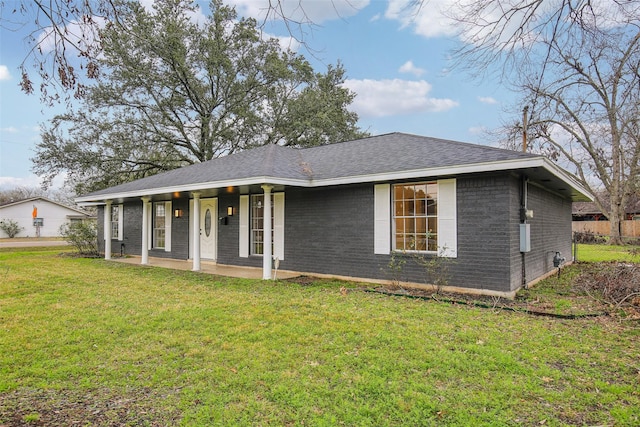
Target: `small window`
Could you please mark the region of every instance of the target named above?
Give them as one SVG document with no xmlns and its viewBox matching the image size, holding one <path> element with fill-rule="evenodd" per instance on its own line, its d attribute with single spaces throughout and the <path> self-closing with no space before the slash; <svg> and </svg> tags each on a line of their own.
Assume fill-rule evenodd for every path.
<svg viewBox="0 0 640 427">
<path fill-rule="evenodd" d="M 123 216 L 122 205 L 111 205 L 111 239 L 122 240 L 122 218 Z"/>
<path fill-rule="evenodd" d="M 166 215 L 165 202 L 158 202 L 153 204 L 153 248 L 165 248 L 166 228 L 165 229 L 166 219 Z"/>
<path fill-rule="evenodd" d="M 257 194 L 255 195 L 251 195 L 251 212 L 250 223 L 251 255 L 260 255 L 264 254 L 264 194 Z M 273 254 L 274 232 L 274 209 L 273 194 L 271 194 L 271 210 L 272 246 L 272 252 Z"/>
<path fill-rule="evenodd" d="M 435 182 L 423 183 L 399 184 L 393 186 L 393 246 L 394 250 L 404 251 L 438 252 L 437 211 L 438 188 Z"/>
</svg>

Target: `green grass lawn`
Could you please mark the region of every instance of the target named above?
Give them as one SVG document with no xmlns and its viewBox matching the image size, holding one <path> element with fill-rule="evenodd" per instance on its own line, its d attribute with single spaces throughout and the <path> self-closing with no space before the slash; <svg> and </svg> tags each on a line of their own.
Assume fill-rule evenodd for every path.
<svg viewBox="0 0 640 427">
<path fill-rule="evenodd" d="M 627 245 L 623 246 L 600 244 L 577 244 L 577 259 L 581 262 L 600 262 L 615 261 L 640 263 L 640 246 Z"/>
<path fill-rule="evenodd" d="M 600 425 L 633 426 L 640 425 L 640 329 L 637 322 L 600 318 L 569 320 L 362 292 L 352 285 L 346 294 L 339 289 L 350 284 L 324 281 L 303 285 L 290 282 L 265 282 L 224 278 L 190 272 L 133 266 L 99 260 L 57 256 L 60 249 L 42 248 L 38 250 L 0 250 L 0 425 L 238 425 L 391 426 L 398 425 L 521 426 Z"/>
</svg>

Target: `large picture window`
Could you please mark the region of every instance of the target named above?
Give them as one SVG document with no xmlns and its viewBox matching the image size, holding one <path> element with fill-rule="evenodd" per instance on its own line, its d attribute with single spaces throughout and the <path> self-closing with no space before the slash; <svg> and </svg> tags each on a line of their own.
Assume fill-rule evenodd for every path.
<svg viewBox="0 0 640 427">
<path fill-rule="evenodd" d="M 256 194 L 251 196 L 251 215 L 250 222 L 251 226 L 250 239 L 251 239 L 250 246 L 252 255 L 260 255 L 264 254 L 264 194 Z M 272 236 L 274 235 L 274 205 L 273 194 L 271 194 L 271 216 Z M 272 254 L 273 250 L 274 239 L 272 238 Z"/>
<path fill-rule="evenodd" d="M 153 204 L 153 248 L 165 248 L 166 228 L 166 213 L 165 202 L 158 202 Z"/>
<path fill-rule="evenodd" d="M 393 185 L 393 249 L 400 251 L 438 252 L 438 185 L 434 182 L 424 182 L 422 183 L 399 184 Z"/>
</svg>

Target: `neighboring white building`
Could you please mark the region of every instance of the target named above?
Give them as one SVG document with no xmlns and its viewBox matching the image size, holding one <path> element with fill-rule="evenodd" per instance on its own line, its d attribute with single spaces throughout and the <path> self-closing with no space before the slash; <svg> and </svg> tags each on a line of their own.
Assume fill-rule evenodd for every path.
<svg viewBox="0 0 640 427">
<path fill-rule="evenodd" d="M 16 237 L 60 237 L 59 230 L 62 225 L 69 222 L 86 220 L 92 217 L 84 211 L 55 202 L 44 197 L 34 197 L 0 205 L 0 220 L 12 220 L 17 222 L 22 229 Z M 4 231 L 0 230 L 0 238 L 7 238 L 8 236 Z"/>
</svg>

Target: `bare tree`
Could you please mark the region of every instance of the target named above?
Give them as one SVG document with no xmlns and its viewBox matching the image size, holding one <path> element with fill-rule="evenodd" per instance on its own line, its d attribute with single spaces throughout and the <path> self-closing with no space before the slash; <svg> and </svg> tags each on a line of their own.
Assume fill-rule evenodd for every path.
<svg viewBox="0 0 640 427">
<path fill-rule="evenodd" d="M 20 86 L 25 93 L 30 94 L 39 89 L 42 102 L 50 105 L 58 101 L 82 97 L 86 88 L 87 81 L 98 76 L 100 72 L 96 59 L 101 51 L 99 32 L 106 22 L 118 23 L 122 2 L 118 0 L 22 0 L 17 2 L 12 0 L 0 0 L 0 25 L 5 29 L 12 31 L 20 31 L 25 28 L 33 28 L 24 36 L 30 48 L 26 53 L 20 66 L 21 74 Z M 40 77 L 41 82 L 38 88 L 34 88 L 33 73 L 37 73 Z"/>
<path fill-rule="evenodd" d="M 596 199 L 596 204 L 611 221 L 611 244 L 621 244 L 621 222 L 625 217 L 625 205 L 637 190 L 640 152 L 640 25 L 636 18 L 631 19 L 619 9 L 610 9 L 606 14 L 598 15 L 591 5 L 579 9 L 567 6 L 568 18 L 554 18 L 551 35 L 538 35 L 526 51 L 517 61 L 519 73 L 512 76 L 512 82 L 522 93 L 521 106 L 528 105 L 528 131 L 530 142 L 529 150 L 546 154 L 569 168 L 592 193 L 601 194 L 601 189 L 607 190 L 608 198 Z M 513 145 L 515 134 L 523 131 L 520 123 L 512 123 L 504 143 Z M 577 16 L 573 27 L 564 27 L 571 16 Z M 481 49 L 479 60 L 487 53 Z"/>
<path fill-rule="evenodd" d="M 571 38 L 580 33 L 623 26 L 638 20 L 640 13 L 640 3 L 636 0 L 605 0 L 597 2 L 586 0 L 458 0 L 445 12 L 456 24 L 460 44 L 453 56 L 456 65 L 478 76 L 490 69 L 498 69 L 507 81 L 523 72 L 522 66 L 535 66 L 539 77 L 545 76 L 546 62 L 553 54 L 553 43 Z M 414 0 L 421 7 L 429 0 Z M 494 67 L 498 63 L 502 67 Z"/>
<path fill-rule="evenodd" d="M 48 192 L 37 187 L 31 187 L 21 186 L 6 190 L 0 191 L 0 205 L 4 204 L 11 203 L 22 200 L 35 197 L 46 197 Z"/>
</svg>

